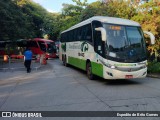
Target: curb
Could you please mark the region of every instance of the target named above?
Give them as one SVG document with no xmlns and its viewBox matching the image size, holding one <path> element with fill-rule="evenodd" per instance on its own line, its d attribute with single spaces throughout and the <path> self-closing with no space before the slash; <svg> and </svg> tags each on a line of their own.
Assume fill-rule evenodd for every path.
<svg viewBox="0 0 160 120">
<path fill-rule="evenodd" d="M 160 74 L 147 74 L 147 77 L 156 78 L 160 78 Z"/>
</svg>

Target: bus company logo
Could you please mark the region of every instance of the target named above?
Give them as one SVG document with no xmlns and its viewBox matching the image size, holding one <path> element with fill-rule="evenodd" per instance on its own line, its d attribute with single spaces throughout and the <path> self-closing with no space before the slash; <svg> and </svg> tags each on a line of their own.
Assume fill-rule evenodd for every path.
<svg viewBox="0 0 160 120">
<path fill-rule="evenodd" d="M 81 45 L 81 51 L 84 52 L 88 51 L 89 47 L 90 46 L 86 43 L 88 42 L 83 42 Z"/>
<path fill-rule="evenodd" d="M 130 68 L 129 67 L 128 72 L 132 72 L 132 69 Z"/>
</svg>

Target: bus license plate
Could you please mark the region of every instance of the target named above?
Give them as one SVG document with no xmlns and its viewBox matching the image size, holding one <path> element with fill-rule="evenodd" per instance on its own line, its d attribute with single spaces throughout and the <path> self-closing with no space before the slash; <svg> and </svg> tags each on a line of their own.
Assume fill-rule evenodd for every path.
<svg viewBox="0 0 160 120">
<path fill-rule="evenodd" d="M 133 75 L 126 75 L 125 78 L 130 79 L 128 78 L 133 78 Z"/>
</svg>

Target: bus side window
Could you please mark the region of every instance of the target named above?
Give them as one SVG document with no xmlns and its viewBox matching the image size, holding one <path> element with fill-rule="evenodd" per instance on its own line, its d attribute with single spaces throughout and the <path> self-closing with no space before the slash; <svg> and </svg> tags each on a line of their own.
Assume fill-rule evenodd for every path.
<svg viewBox="0 0 160 120">
<path fill-rule="evenodd" d="M 76 41 L 80 40 L 78 38 L 79 31 L 77 27 L 75 30 L 75 41 Z"/>
<path fill-rule="evenodd" d="M 82 40 L 85 40 L 86 38 L 85 39 L 87 27 L 85 26 L 87 25 L 83 26 L 81 30 L 82 30 L 81 36 L 82 34 Z"/>
<path fill-rule="evenodd" d="M 35 41 L 30 41 L 30 47 L 34 47 L 38 48 L 37 42 Z"/>
<path fill-rule="evenodd" d="M 77 29 L 78 31 L 76 32 L 78 32 L 77 36 L 77 40 L 80 41 L 82 40 L 82 33 L 81 35 L 82 31 L 82 28 L 81 27 Z"/>
<path fill-rule="evenodd" d="M 61 42 L 64 42 L 64 33 L 62 33 L 60 39 Z"/>
<path fill-rule="evenodd" d="M 72 38 L 71 39 L 72 34 L 71 36 L 71 31 L 69 31 L 68 34 L 68 42 L 70 42 Z"/>
<path fill-rule="evenodd" d="M 38 41 L 40 47 L 42 51 L 46 52 L 46 46 L 44 42 Z"/>
<path fill-rule="evenodd" d="M 83 40 L 87 41 L 92 42 L 92 36 L 91 38 L 92 35 L 91 24 L 88 24 L 82 27 L 82 31 L 81 36 L 82 34 L 82 40 Z"/>
<path fill-rule="evenodd" d="M 75 36 L 75 30 L 76 29 L 72 30 L 72 40 L 75 41 L 76 41 Z"/>
<path fill-rule="evenodd" d="M 70 32 L 70 42 L 73 41 L 74 41 L 74 31 L 72 29 Z"/>
<path fill-rule="evenodd" d="M 87 27 L 86 40 L 90 42 L 92 42 L 92 33 L 91 24 L 88 24 Z"/>
<path fill-rule="evenodd" d="M 69 42 L 69 32 L 66 32 L 65 37 L 65 42 Z"/>
</svg>

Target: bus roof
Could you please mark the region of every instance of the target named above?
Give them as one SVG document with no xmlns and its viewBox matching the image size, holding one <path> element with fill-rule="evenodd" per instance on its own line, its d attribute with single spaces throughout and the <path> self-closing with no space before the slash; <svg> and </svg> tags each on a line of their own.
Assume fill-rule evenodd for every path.
<svg viewBox="0 0 160 120">
<path fill-rule="evenodd" d="M 42 41 L 51 42 L 55 42 L 53 40 L 49 40 L 41 38 L 34 38 L 33 40 L 38 41 Z"/>
<path fill-rule="evenodd" d="M 131 20 L 120 18 L 113 17 L 101 16 L 95 16 L 93 17 L 92 17 L 75 25 L 68 29 L 62 32 L 63 33 L 79 27 L 90 23 L 95 20 L 98 21 L 103 22 L 101 23 L 106 23 L 115 24 L 122 25 L 135 26 L 139 26 L 141 25 L 137 22 Z"/>
</svg>

